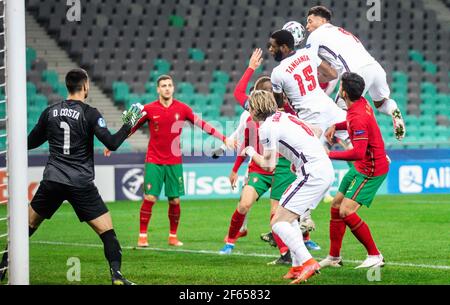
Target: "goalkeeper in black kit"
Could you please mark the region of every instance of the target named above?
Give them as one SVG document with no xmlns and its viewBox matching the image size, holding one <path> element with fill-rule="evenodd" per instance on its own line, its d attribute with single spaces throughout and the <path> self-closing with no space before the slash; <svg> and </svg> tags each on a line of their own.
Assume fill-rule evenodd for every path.
<svg viewBox="0 0 450 305">
<path fill-rule="evenodd" d="M 107 128 L 105 121 L 97 109 L 89 106 L 85 102 L 89 92 L 89 78 L 87 72 L 81 69 L 73 69 L 67 73 L 65 80 L 69 95 L 67 100 L 53 104 L 43 111 L 35 127 L 28 136 L 28 150 L 36 148 L 48 140 L 50 155 L 39 187 L 29 206 L 29 237 L 35 232 L 44 219 L 50 219 L 65 200 L 71 204 L 80 221 L 88 223 L 99 236 L 103 243 L 105 256 L 108 261 L 113 285 L 134 285 L 121 274 L 121 248 L 113 228 L 111 216 L 94 183 L 94 134 L 109 150 L 116 151 L 129 134 L 131 129 L 143 115 L 141 105 L 135 104 L 122 114 L 123 125 L 118 132 L 112 135 Z M 0 280 L 4 279 L 9 258 L 5 252 L 0 265 Z"/>
</svg>

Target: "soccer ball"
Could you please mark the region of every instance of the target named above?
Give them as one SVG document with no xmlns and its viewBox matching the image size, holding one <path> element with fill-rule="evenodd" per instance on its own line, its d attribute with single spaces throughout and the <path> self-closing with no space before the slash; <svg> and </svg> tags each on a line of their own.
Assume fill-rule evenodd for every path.
<svg viewBox="0 0 450 305">
<path fill-rule="evenodd" d="M 294 44 L 296 48 L 299 47 L 299 46 L 304 39 L 305 37 L 305 29 L 303 25 L 298 22 L 294 21 L 290 21 L 285 24 L 282 29 L 291 32 L 294 38 Z"/>
</svg>

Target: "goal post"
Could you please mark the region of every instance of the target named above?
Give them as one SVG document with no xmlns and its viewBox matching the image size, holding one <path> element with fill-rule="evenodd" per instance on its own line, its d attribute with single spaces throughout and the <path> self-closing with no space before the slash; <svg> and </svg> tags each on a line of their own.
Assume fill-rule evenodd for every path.
<svg viewBox="0 0 450 305">
<path fill-rule="evenodd" d="M 9 262 L 9 283 L 13 285 L 29 285 L 29 248 L 28 225 L 28 177 L 27 140 L 27 108 L 26 85 L 26 50 L 25 27 L 25 0 L 3 0 L 4 4 L 5 46 L 6 105 L 7 109 L 7 158 L 8 182 L 8 240 Z"/>
</svg>

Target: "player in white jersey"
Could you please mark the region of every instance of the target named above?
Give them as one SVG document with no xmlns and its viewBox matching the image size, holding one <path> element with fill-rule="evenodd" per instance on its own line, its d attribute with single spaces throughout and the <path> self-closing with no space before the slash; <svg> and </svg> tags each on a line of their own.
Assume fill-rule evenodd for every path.
<svg viewBox="0 0 450 305">
<path fill-rule="evenodd" d="M 321 82 L 326 82 L 335 79 L 337 75 L 336 71 L 326 62 L 321 60 L 317 54 L 306 48 L 294 50 L 294 39 L 291 33 L 286 30 L 279 30 L 272 34 L 269 41 L 269 51 L 276 61 L 281 62 L 278 66 L 274 68 L 271 75 L 274 97 L 278 101 L 283 99 L 283 93 L 286 95 L 293 109 L 295 109 L 299 118 L 311 124 L 319 126 L 323 132 L 329 127 L 341 120 L 345 120 L 346 112 L 339 108 L 327 94 L 323 91 L 319 85 L 319 77 Z M 345 142 L 348 138 L 348 133 L 345 131 L 335 135 Z M 318 71 L 321 73 L 318 78 Z"/>
<path fill-rule="evenodd" d="M 304 27 L 301 23 L 294 21 L 289 21 L 284 25 L 282 29 L 284 30 L 288 30 L 293 35 L 294 39 L 294 45 L 295 49 L 300 49 L 301 45 L 305 38 L 306 31 Z M 326 94 L 330 96 L 333 92 L 339 80 L 338 78 L 335 79 L 329 82 L 324 83 L 320 83 L 320 87 L 324 90 Z"/>
<path fill-rule="evenodd" d="M 241 114 L 237 128 L 233 131 L 229 138 L 234 140 L 238 143 L 241 143 L 244 137 L 244 133 L 246 125 L 247 119 L 249 118 L 250 114 L 247 110 L 244 110 Z M 213 159 L 217 159 L 225 153 L 226 149 L 226 145 L 221 145 L 220 147 L 212 152 L 212 157 Z"/>
<path fill-rule="evenodd" d="M 374 59 L 361 43 L 357 37 L 341 28 L 335 26 L 330 23 L 332 12 L 324 6 L 315 6 L 308 11 L 307 24 L 306 29 L 310 34 L 307 40 L 306 48 L 317 54 L 330 63 L 333 68 L 338 72 L 340 77 L 345 72 L 353 72 L 362 76 L 365 82 L 365 87 L 363 96 L 368 92 L 372 99 L 377 109 L 381 112 L 393 118 L 394 132 L 397 139 L 400 140 L 404 138 L 406 131 L 402 115 L 395 101 L 390 98 L 390 90 L 386 78 L 386 73 L 379 63 Z M 346 109 L 345 102 L 337 96 L 336 101 L 341 108 Z"/>
<path fill-rule="evenodd" d="M 265 170 L 273 170 L 277 163 L 277 152 L 285 157 L 295 166 L 297 178 L 288 188 L 281 198 L 279 206 L 271 222 L 273 230 L 290 249 L 293 263 L 285 278 L 294 279 L 293 283 L 299 283 L 305 281 L 319 271 L 320 267 L 308 251 L 304 244 L 301 231 L 298 224 L 298 218 L 316 207 L 334 180 L 334 172 L 332 164 L 325 151 L 312 126 L 293 115 L 277 111 L 277 104 L 272 94 L 264 91 L 257 90 L 251 94 L 249 103 L 251 116 L 254 121 L 260 122 L 259 137 L 264 150 L 261 156 L 250 146 L 244 149 L 244 153 Z"/>
</svg>

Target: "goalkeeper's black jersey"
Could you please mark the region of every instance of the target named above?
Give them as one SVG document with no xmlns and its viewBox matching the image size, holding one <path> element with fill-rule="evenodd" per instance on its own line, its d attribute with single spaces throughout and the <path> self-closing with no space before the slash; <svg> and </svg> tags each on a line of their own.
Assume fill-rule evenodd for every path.
<svg viewBox="0 0 450 305">
<path fill-rule="evenodd" d="M 44 173 L 43 180 L 47 180 L 73 186 L 83 186 L 92 183 L 95 175 L 94 168 L 94 134 L 109 150 L 116 150 L 127 137 L 131 128 L 125 125 L 113 136 L 108 130 L 104 119 L 97 109 L 90 106 L 80 101 L 72 100 L 66 100 L 50 106 L 43 111 L 36 125 L 28 136 L 28 149 L 32 149 L 42 145 L 45 141 L 49 141 L 49 151 L 50 155 Z"/>
</svg>

